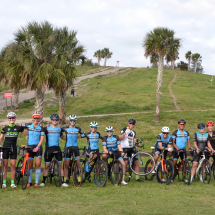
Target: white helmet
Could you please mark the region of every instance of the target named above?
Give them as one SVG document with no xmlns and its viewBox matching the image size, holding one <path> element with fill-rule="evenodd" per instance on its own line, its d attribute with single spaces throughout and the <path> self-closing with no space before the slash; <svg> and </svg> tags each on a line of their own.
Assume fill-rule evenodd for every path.
<svg viewBox="0 0 215 215">
<path fill-rule="evenodd" d="M 160 130 L 165 133 L 170 133 L 170 131 L 169 127 L 164 127 Z"/>
<path fill-rule="evenodd" d="M 17 113 L 11 112 L 10 112 L 7 114 L 7 118 L 11 117 L 15 117 L 15 119 L 17 115 L 15 114 Z"/>
<path fill-rule="evenodd" d="M 111 126 L 109 126 L 105 128 L 105 131 L 108 132 L 113 132 L 114 130 L 115 129 Z"/>
<path fill-rule="evenodd" d="M 98 127 L 98 123 L 96 121 L 93 121 L 90 123 L 90 127 L 94 126 L 92 127 Z"/>
<path fill-rule="evenodd" d="M 68 117 L 69 121 L 77 121 L 77 119 L 78 119 L 76 115 L 71 115 Z"/>
</svg>

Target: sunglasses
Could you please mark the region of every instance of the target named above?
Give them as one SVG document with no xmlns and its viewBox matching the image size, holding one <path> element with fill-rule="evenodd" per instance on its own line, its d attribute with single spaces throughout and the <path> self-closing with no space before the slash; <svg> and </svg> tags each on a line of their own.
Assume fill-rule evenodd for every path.
<svg viewBox="0 0 215 215">
<path fill-rule="evenodd" d="M 15 119 L 15 117 L 9 117 L 11 118 L 7 118 L 10 119 Z"/>
<path fill-rule="evenodd" d="M 163 134 L 167 134 L 168 135 L 170 133 L 163 132 Z"/>
<path fill-rule="evenodd" d="M 91 126 L 91 128 L 93 128 L 97 129 L 97 127 L 95 126 Z"/>
<path fill-rule="evenodd" d="M 76 120 L 70 120 L 70 122 L 76 122 Z"/>
<path fill-rule="evenodd" d="M 107 133 L 112 133 L 112 131 L 107 131 Z"/>
<path fill-rule="evenodd" d="M 32 118 L 35 119 L 41 119 L 39 118 Z"/>
<path fill-rule="evenodd" d="M 55 119 L 52 119 L 52 121 L 58 121 L 60 120 Z"/>
<path fill-rule="evenodd" d="M 183 123 L 181 123 L 179 124 L 185 126 L 185 124 Z"/>
<path fill-rule="evenodd" d="M 136 124 L 133 123 L 128 123 L 134 125 Z"/>
<path fill-rule="evenodd" d="M 197 129 L 204 129 L 204 127 L 200 127 Z"/>
</svg>

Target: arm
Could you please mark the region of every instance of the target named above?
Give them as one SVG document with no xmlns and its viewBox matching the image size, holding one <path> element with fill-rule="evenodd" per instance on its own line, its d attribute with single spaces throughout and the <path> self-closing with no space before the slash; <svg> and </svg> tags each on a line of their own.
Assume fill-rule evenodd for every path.
<svg viewBox="0 0 215 215">
<path fill-rule="evenodd" d="M 119 135 L 119 140 L 123 140 L 126 135 L 124 132 L 122 135 Z"/>
<path fill-rule="evenodd" d="M 27 135 L 28 135 L 28 130 L 24 130 L 22 133 L 22 134 Z"/>
<path fill-rule="evenodd" d="M 178 152 L 179 148 L 176 146 L 176 139 L 173 139 L 173 146 Z"/>
<path fill-rule="evenodd" d="M 106 145 L 103 145 L 103 149 L 104 153 L 108 153 L 108 151 Z"/>
<path fill-rule="evenodd" d="M 39 149 L 42 144 L 44 140 L 44 135 L 41 135 L 40 137 L 40 141 L 37 146 Z"/>
<path fill-rule="evenodd" d="M 62 135 L 59 137 L 64 140 L 66 140 L 66 136 Z"/>
<path fill-rule="evenodd" d="M 207 142 L 208 147 L 212 152 L 212 154 L 214 150 L 213 149 L 211 145 L 210 141 Z"/>
<path fill-rule="evenodd" d="M 4 137 L 4 135 L 5 134 L 1 133 L 0 138 L 0 143 L 1 143 Z"/>
</svg>

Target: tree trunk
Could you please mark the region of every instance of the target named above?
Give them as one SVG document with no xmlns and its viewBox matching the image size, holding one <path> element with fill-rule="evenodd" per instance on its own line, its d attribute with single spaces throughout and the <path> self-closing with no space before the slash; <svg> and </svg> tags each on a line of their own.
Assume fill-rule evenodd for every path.
<svg viewBox="0 0 215 215">
<path fill-rule="evenodd" d="M 190 64 L 191 58 L 188 58 L 188 71 L 190 71 Z"/>
<path fill-rule="evenodd" d="M 197 70 L 197 60 L 195 60 L 195 72 L 194 70 L 195 74 Z"/>
<path fill-rule="evenodd" d="M 160 54 L 159 57 L 158 75 L 157 76 L 157 91 L 156 95 L 157 101 L 156 107 L 155 120 L 157 122 L 159 122 L 160 118 L 160 99 L 161 91 L 162 83 L 163 67 L 163 55 Z"/>
<path fill-rule="evenodd" d="M 100 67 L 100 57 L 98 57 L 98 64 Z"/>
<path fill-rule="evenodd" d="M 59 123 L 62 124 L 66 124 L 66 113 L 65 109 L 66 97 L 66 90 L 64 91 L 59 93 L 59 119 L 60 117 Z"/>
<path fill-rule="evenodd" d="M 16 110 L 18 109 L 19 102 L 18 104 L 19 97 L 19 93 L 20 89 L 18 88 L 19 89 L 14 89 L 13 96 L 13 101 L 12 99 L 13 103 L 13 109 Z"/>
<path fill-rule="evenodd" d="M 40 123 L 43 123 L 43 119 L 44 107 L 44 101 L 45 89 L 42 88 L 42 86 L 38 86 L 36 90 L 36 98 L 35 107 L 35 111 L 39 111 L 41 114 L 42 115 Z"/>
<path fill-rule="evenodd" d="M 107 57 L 105 57 L 104 64 L 105 67 L 106 65 Z"/>
<path fill-rule="evenodd" d="M 171 69 L 173 69 L 174 71 L 175 60 L 172 60 L 171 63 Z"/>
</svg>

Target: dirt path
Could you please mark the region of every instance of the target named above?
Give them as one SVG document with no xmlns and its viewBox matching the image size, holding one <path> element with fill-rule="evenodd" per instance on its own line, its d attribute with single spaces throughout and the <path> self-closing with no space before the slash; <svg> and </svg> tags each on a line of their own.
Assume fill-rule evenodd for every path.
<svg viewBox="0 0 215 215">
<path fill-rule="evenodd" d="M 176 98 L 171 89 L 171 85 L 176 79 L 177 73 L 175 73 L 174 77 L 171 82 L 170 82 L 168 86 L 170 93 L 171 97 L 173 98 L 173 102 L 176 109 L 179 110 L 180 110 L 180 108 L 177 104 L 176 102 Z"/>
</svg>

